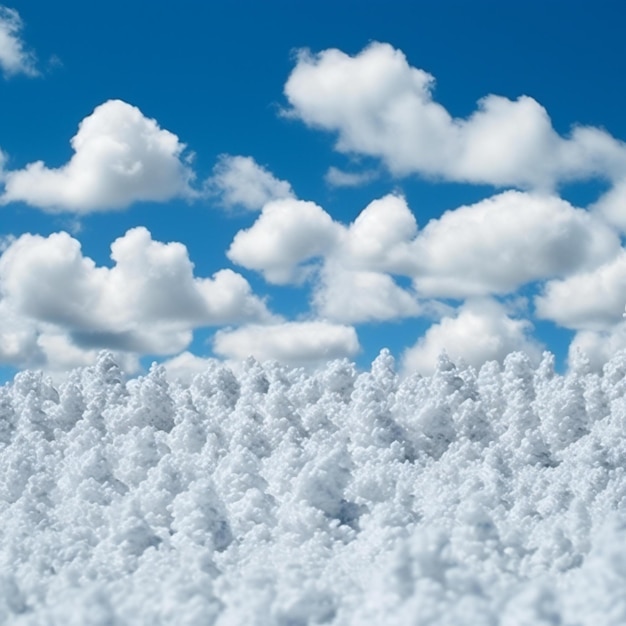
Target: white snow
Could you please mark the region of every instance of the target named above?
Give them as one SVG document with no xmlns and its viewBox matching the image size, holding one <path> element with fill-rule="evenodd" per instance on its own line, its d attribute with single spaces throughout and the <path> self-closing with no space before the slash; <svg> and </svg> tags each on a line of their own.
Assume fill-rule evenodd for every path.
<svg viewBox="0 0 626 626">
<path fill-rule="evenodd" d="M 392 358 L 384 351 L 364 374 L 347 361 L 335 361 L 316 373 L 250 360 L 235 372 L 215 361 L 188 386 L 167 382 L 164 367 L 154 366 L 146 377 L 126 381 L 112 358 L 104 353 L 95 366 L 74 371 L 57 387 L 40 373 L 24 372 L 0 389 L 0 623 L 13 625 L 116 626 L 129 624 L 301 626 L 312 624 L 375 626 L 624 625 L 626 616 L 626 353 L 615 356 L 598 375 L 580 359 L 565 376 L 555 374 L 549 354 L 536 369 L 522 353 L 510 353 L 502 368 L 492 361 L 477 371 L 442 358 L 433 377 L 398 378 Z"/>
</svg>

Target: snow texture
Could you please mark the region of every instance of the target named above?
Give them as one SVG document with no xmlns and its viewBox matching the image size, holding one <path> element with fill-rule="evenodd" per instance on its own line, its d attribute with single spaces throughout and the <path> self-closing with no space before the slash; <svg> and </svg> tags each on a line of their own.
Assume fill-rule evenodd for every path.
<svg viewBox="0 0 626 626">
<path fill-rule="evenodd" d="M 13 625 L 116 626 L 129 624 L 301 626 L 310 624 L 416 626 L 624 625 L 626 611 L 626 353 L 615 356 L 598 375 L 580 358 L 565 376 L 554 374 L 552 357 L 546 354 L 537 369 L 522 353 L 510 353 L 502 367 L 492 361 L 477 371 L 442 357 L 433 376 L 398 378 L 392 357 L 384 350 L 367 372 L 359 373 L 349 361 L 336 361 L 314 373 L 249 359 L 236 372 L 215 361 L 189 385 L 168 382 L 163 366 L 154 366 L 145 377 L 127 381 L 110 355 L 102 354 L 95 366 L 74 371 L 58 387 L 40 373 L 24 372 L 0 389 L 0 623 Z"/>
</svg>

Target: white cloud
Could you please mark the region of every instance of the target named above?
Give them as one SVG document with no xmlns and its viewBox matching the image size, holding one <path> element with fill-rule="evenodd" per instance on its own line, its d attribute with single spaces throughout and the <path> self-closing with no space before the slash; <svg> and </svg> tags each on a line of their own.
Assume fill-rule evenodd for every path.
<svg viewBox="0 0 626 626">
<path fill-rule="evenodd" d="M 211 364 L 218 360 L 214 359 L 198 357 L 187 350 L 163 362 L 162 364 L 165 368 L 169 380 L 185 383 L 189 383 L 198 374 L 205 372 Z"/>
<path fill-rule="evenodd" d="M 387 273 L 347 270 L 331 262 L 326 264 L 314 293 L 313 303 L 321 316 L 334 321 L 350 323 L 387 320 L 415 316 L 422 312 L 422 308 L 415 295 L 403 289 Z"/>
<path fill-rule="evenodd" d="M 0 182 L 1 184 L 4 180 L 5 176 L 5 169 L 8 158 L 7 154 L 0 149 Z"/>
<path fill-rule="evenodd" d="M 617 352 L 626 350 L 626 324 L 622 323 L 607 331 L 594 331 L 586 330 L 577 332 L 569 347 L 568 354 L 568 360 L 570 364 L 577 359 L 577 353 L 581 353 L 587 358 L 592 369 L 597 371 L 602 369 L 609 359 L 614 356 Z"/>
<path fill-rule="evenodd" d="M 37 76 L 38 72 L 36 68 L 36 59 L 34 53 L 27 50 L 20 36 L 23 26 L 23 22 L 16 10 L 0 5 L 0 67 L 5 77 L 7 77 L 18 74 L 24 74 L 28 76 Z"/>
<path fill-rule="evenodd" d="M 523 95 L 515 101 L 490 94 L 478 102 L 478 110 L 466 119 L 454 119 L 443 106 L 433 100 L 434 78 L 426 72 L 410 66 L 403 53 L 386 44 L 374 43 L 353 57 L 333 48 L 314 55 L 307 51 L 300 52 L 297 64 L 286 82 L 285 93 L 291 107 L 287 114 L 300 119 L 309 126 L 338 133 L 336 148 L 339 152 L 362 154 L 380 158 L 393 174 L 400 175 L 415 173 L 457 181 L 537 188 L 551 188 L 560 181 L 598 176 L 613 180 L 623 177 L 626 170 L 626 147 L 600 128 L 575 127 L 568 138 L 561 137 L 554 130 L 546 110 L 532 98 Z"/>
<path fill-rule="evenodd" d="M 69 336 L 61 332 L 50 329 L 38 335 L 37 344 L 40 349 L 43 358 L 37 365 L 55 378 L 62 379 L 69 370 L 95 364 L 101 352 L 100 348 L 86 349 L 74 344 Z M 138 373 L 141 368 L 138 355 L 121 350 L 114 350 L 110 352 L 124 373 L 131 375 Z M 27 365 L 32 368 L 32 362 Z"/>
<path fill-rule="evenodd" d="M 242 276 L 230 270 L 217 271 L 212 278 L 196 278 L 185 246 L 179 243 L 161 243 L 153 240 L 146 228 L 134 228 L 111 245 L 113 267 L 97 267 L 93 260 L 83 255 L 78 240 L 63 232 L 44 237 L 26 234 L 12 242 L 0 258 L 0 289 L 4 327 L 0 339 L 4 352 L 13 351 L 12 361 L 32 362 L 38 349 L 41 360 L 41 349 L 56 341 L 58 345 L 70 345 L 88 352 L 103 348 L 134 353 L 169 354 L 180 352 L 191 342 L 193 328 L 249 321 L 269 321 L 271 317 L 263 302 L 252 294 L 250 286 Z"/>
<path fill-rule="evenodd" d="M 412 243 L 418 231 L 416 220 L 403 197 L 391 194 L 371 202 L 344 231 L 337 254 L 347 266 L 370 271 L 388 271 L 399 274 L 411 275 L 415 271 L 416 261 Z"/>
<path fill-rule="evenodd" d="M 269 203 L 253 225 L 237 234 L 228 252 L 229 258 L 247 268 L 260 272 L 271 282 L 281 284 L 299 282 L 304 277 L 313 277 L 313 304 L 318 315 L 339 322 L 357 322 L 390 319 L 425 314 L 424 305 L 418 300 L 433 297 L 462 298 L 511 293 L 522 285 L 596 268 L 620 253 L 620 238 L 605 222 L 557 197 L 538 193 L 507 191 L 472 205 L 459 208 L 431 221 L 420 232 L 415 218 L 402 196 L 390 195 L 371 202 L 351 224 L 345 226 L 335 221 L 317 204 L 296 200 L 285 200 Z M 397 275 L 413 279 L 413 291 L 398 285 Z"/>
<path fill-rule="evenodd" d="M 227 253 L 230 260 L 247 268 L 261 272 L 270 283 L 284 284 L 301 279 L 303 274 L 298 265 L 311 258 L 324 255 L 334 247 L 340 228 L 324 210 L 314 203 L 290 199 L 284 199 L 268 203 L 252 227 L 237 233 Z"/>
<path fill-rule="evenodd" d="M 552 320 L 568 328 L 599 331 L 609 330 L 621 322 L 626 302 L 626 251 L 621 250 L 620 254 L 607 263 L 591 271 L 578 273 L 563 279 L 548 282 L 540 295 L 535 298 L 536 313 L 539 317 Z"/>
<path fill-rule="evenodd" d="M 623 233 L 626 233 L 626 179 L 620 181 L 606 193 L 600 197 L 598 201 L 588 208 L 596 215 L 600 217 L 619 230 Z"/>
<path fill-rule="evenodd" d="M 358 339 L 354 328 L 322 321 L 312 321 L 310 322 L 290 322 L 266 326 L 252 325 L 242 327 L 232 331 L 220 330 L 216 333 L 213 348 L 215 353 L 227 358 L 242 359 L 252 356 L 259 360 L 275 360 L 292 365 L 307 364 L 337 358 L 354 356 L 360 349 Z"/>
<path fill-rule="evenodd" d="M 508 191 L 473 205 L 447 212 L 440 219 L 430 221 L 418 236 L 413 253 L 416 265 L 415 280 L 418 291 L 424 295 L 446 297 L 464 297 L 494 293 L 508 293 L 529 282 L 568 274 L 575 271 L 596 266 L 616 255 L 619 250 L 619 239 L 611 229 L 585 211 L 573 208 L 569 203 L 556 197 Z"/>
<path fill-rule="evenodd" d="M 326 211 L 314 203 L 296 200 L 275 201 L 265 206 L 261 214 L 252 227 L 237 234 L 227 254 L 231 260 L 247 268 L 261 272 L 270 282 L 279 283 L 298 282 L 307 271 L 301 265 L 316 258 L 329 258 L 348 269 L 380 272 L 389 270 L 398 273 L 408 273 L 415 264 L 413 260 L 407 258 L 411 253 L 407 246 L 417 230 L 415 219 L 402 196 L 388 195 L 369 204 L 349 228 L 334 221 Z"/>
<path fill-rule="evenodd" d="M 324 177 L 327 184 L 334 187 L 355 187 L 363 185 L 372 181 L 378 177 L 378 173 L 373 170 L 368 170 L 360 172 L 348 172 L 341 170 L 337 167 L 331 166 L 326 173 Z"/>
<path fill-rule="evenodd" d="M 21 170 L 4 172 L 5 191 L 0 198 L 2 204 L 18 201 L 52 212 L 68 211 L 80 214 L 123 209 L 137 201 L 165 201 L 175 197 L 192 197 L 196 194 L 189 185 L 195 175 L 181 158 L 185 147 L 174 134 L 159 127 L 156 121 L 145 117 L 139 109 L 119 100 L 109 100 L 98 107 L 80 123 L 78 131 L 71 141 L 74 153 L 69 162 L 58 168 L 49 168 L 41 161 L 31 163 Z"/>
<path fill-rule="evenodd" d="M 435 369 L 439 355 L 444 351 L 454 360 L 461 358 L 474 367 L 479 367 L 484 363 L 491 360 L 502 361 L 511 351 L 522 350 L 537 360 L 541 353 L 539 345 L 528 336 L 532 326 L 528 320 L 511 318 L 502 304 L 490 299 L 476 299 L 468 301 L 460 308 L 457 317 L 444 317 L 439 323 L 432 325 L 413 347 L 409 348 L 403 355 L 403 366 L 408 371 L 416 371 L 424 375 L 431 374 Z"/>
<path fill-rule="evenodd" d="M 0 304 L 0 362 L 20 367 L 26 364 L 31 365 L 37 365 L 41 363 L 44 357 L 38 342 L 38 335 L 36 326 L 28 319 L 14 311 L 6 299 L 1 299 Z"/>
<path fill-rule="evenodd" d="M 228 208 L 238 206 L 253 211 L 261 210 L 264 205 L 273 200 L 295 197 L 290 184 L 286 181 L 277 179 L 265 168 L 259 165 L 252 157 L 221 155 L 213 170 L 213 175 L 207 182 L 206 186 L 209 193 L 218 195 L 223 205 Z"/>
</svg>

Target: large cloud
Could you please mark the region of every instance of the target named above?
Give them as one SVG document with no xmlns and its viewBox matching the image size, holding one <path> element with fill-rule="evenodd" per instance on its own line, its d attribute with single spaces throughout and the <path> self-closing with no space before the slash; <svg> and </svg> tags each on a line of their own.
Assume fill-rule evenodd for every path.
<svg viewBox="0 0 626 626">
<path fill-rule="evenodd" d="M 568 138 L 561 137 L 554 130 L 546 110 L 532 98 L 523 95 L 516 100 L 490 95 L 481 100 L 475 113 L 466 119 L 456 119 L 440 104 L 433 100 L 434 78 L 426 72 L 410 66 L 403 53 L 386 44 L 374 43 L 354 57 L 331 48 L 315 55 L 307 51 L 301 51 L 296 66 L 286 82 L 285 94 L 292 107 L 287 113 L 302 120 L 309 126 L 338 133 L 337 150 L 381 158 L 393 174 L 401 175 L 416 173 L 457 181 L 492 184 L 497 186 L 552 187 L 560 181 L 597 176 L 614 179 L 623 177 L 626 170 L 626 146 L 601 129 L 590 127 L 575 127 Z"/>
<path fill-rule="evenodd" d="M 220 330 L 216 333 L 213 348 L 215 353 L 231 359 L 241 359 L 252 356 L 260 360 L 275 360 L 294 365 L 307 364 L 337 358 L 354 356 L 360 349 L 356 332 L 353 327 L 321 321 L 312 321 L 308 322 L 292 322 L 270 325 L 249 325 L 231 331 Z"/>
<path fill-rule="evenodd" d="M 106 348 L 135 353 L 172 354 L 184 349 L 191 341 L 193 328 L 272 319 L 263 302 L 253 294 L 246 280 L 231 270 L 220 270 L 210 278 L 195 277 L 185 246 L 179 243 L 161 243 L 153 240 L 146 228 L 134 228 L 111 245 L 112 268 L 98 266 L 82 253 L 79 242 L 63 232 L 44 237 L 26 234 L 11 243 L 0 258 L 0 284 L 3 328 L 0 343 L 4 352 L 13 351 L 12 362 L 33 361 L 33 354 L 54 336 L 58 345 L 70 345 L 87 351 Z"/>
<path fill-rule="evenodd" d="M 99 106 L 80 123 L 78 131 L 71 141 L 74 153 L 69 162 L 58 168 L 49 168 L 41 160 L 30 164 L 23 169 L 4 172 L 5 191 L 0 198 L 2 204 L 18 201 L 52 212 L 66 211 L 81 214 L 97 211 L 120 210 L 138 201 L 165 201 L 175 197 L 191 197 L 196 194 L 189 185 L 195 174 L 181 158 L 185 147 L 174 134 L 159 127 L 156 121 L 145 117 L 139 109 L 119 100 L 110 100 Z"/>
<path fill-rule="evenodd" d="M 508 191 L 473 205 L 447 212 L 440 219 L 430 221 L 417 238 L 413 256 L 416 263 L 415 282 L 419 292 L 429 296 L 460 297 L 511 292 L 525 283 L 568 274 L 578 270 L 596 267 L 619 252 L 619 238 L 612 230 L 583 210 L 574 207 L 558 197 Z"/>
<path fill-rule="evenodd" d="M 511 351 L 522 350 L 534 358 L 538 358 L 540 354 L 540 346 L 529 336 L 532 326 L 528 320 L 512 318 L 502 304 L 490 299 L 467 300 L 460 309 L 456 317 L 445 317 L 438 323 L 431 326 L 415 345 L 407 350 L 403 356 L 403 367 L 409 371 L 416 371 L 424 375 L 431 374 L 435 369 L 439 355 L 444 351 L 453 359 L 461 358 L 475 367 L 479 367 L 484 363 L 491 360 L 502 361 Z"/>
<path fill-rule="evenodd" d="M 239 206 L 254 211 L 262 209 L 264 205 L 273 200 L 295 197 L 291 186 L 288 182 L 275 178 L 272 173 L 257 163 L 252 157 L 221 155 L 214 168 L 212 177 L 206 183 L 208 193 L 218 195 L 222 203 L 227 208 Z"/>
<path fill-rule="evenodd" d="M 416 315 L 420 309 L 416 297 L 460 298 L 510 293 L 523 285 L 597 267 L 619 254 L 620 238 L 601 220 L 555 196 L 514 191 L 508 191 L 473 205 L 459 208 L 431 221 L 419 232 L 414 216 L 403 197 L 389 195 L 370 203 L 352 223 L 346 226 L 336 222 L 319 206 L 301 201 L 283 201 L 268 204 L 251 228 L 237 234 L 228 253 L 232 261 L 262 273 L 271 282 L 286 283 L 301 280 L 314 260 L 318 259 L 314 300 L 320 314 L 336 320 L 353 322 Z M 405 276 L 413 279 L 415 290 L 411 292 L 399 286 L 391 276 Z"/>
<path fill-rule="evenodd" d="M 35 55 L 31 51 L 27 50 L 20 36 L 21 31 L 23 27 L 23 23 L 17 11 L 0 5 L 0 68 L 6 77 L 22 73 L 29 76 L 34 76 L 38 75 Z"/>
</svg>

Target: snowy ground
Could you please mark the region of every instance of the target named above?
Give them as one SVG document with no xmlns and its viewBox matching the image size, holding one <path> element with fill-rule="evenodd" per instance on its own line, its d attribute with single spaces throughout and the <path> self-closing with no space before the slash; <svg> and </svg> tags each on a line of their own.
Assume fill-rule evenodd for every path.
<svg viewBox="0 0 626 626">
<path fill-rule="evenodd" d="M 155 367 L 146 377 L 125 383 L 112 358 L 103 355 L 96 366 L 75 372 L 57 388 L 39 374 L 24 372 L 0 392 L 0 623 L 21 625 L 116 625 L 129 624 L 302 626 L 306 624 L 367 625 L 625 625 L 626 619 L 626 354 L 615 357 L 601 376 L 587 371 L 583 362 L 565 377 L 554 375 L 549 356 L 535 370 L 522 354 L 510 354 L 502 368 L 490 363 L 477 373 L 442 360 L 434 377 L 398 379 L 391 358 L 383 352 L 367 373 L 358 374 L 350 362 L 335 362 L 316 374 L 248 361 L 237 375 L 217 363 L 187 387 L 167 382 L 163 368 Z"/>
</svg>

